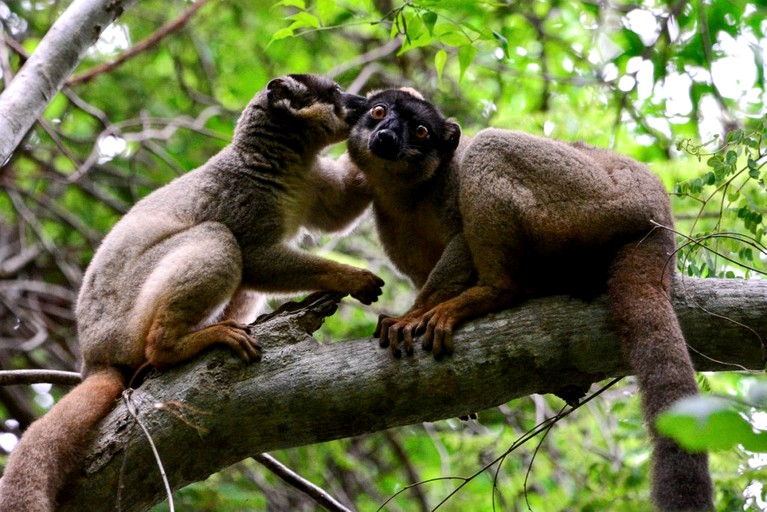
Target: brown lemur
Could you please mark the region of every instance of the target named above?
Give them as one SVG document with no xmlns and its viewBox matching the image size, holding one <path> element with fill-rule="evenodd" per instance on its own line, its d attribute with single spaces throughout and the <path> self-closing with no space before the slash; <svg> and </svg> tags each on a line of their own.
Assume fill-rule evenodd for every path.
<svg viewBox="0 0 767 512">
<path fill-rule="evenodd" d="M 248 364 L 260 359 L 262 349 L 245 324 L 255 318 L 254 305 L 259 302 L 256 292 L 291 292 L 321 290 L 350 294 L 366 305 L 378 299 L 384 282 L 371 272 L 324 259 L 291 247 L 288 242 L 302 226 L 335 232 L 349 224 L 371 203 L 362 178 L 351 165 L 318 155 L 323 148 L 346 138 L 353 123 L 368 109 L 365 97 L 344 93 L 334 81 L 315 75 L 291 75 L 274 79 L 251 100 L 238 120 L 232 143 L 203 165 L 143 198 L 118 222 L 102 242 L 84 276 L 76 307 L 79 341 L 83 352 L 82 381 L 41 419 L 32 424 L 10 456 L 0 486 L 0 511 L 54 511 L 57 494 L 80 464 L 81 455 L 97 422 L 113 408 L 131 374 L 146 364 L 162 369 L 186 361 L 211 345 L 227 345 Z"/>
<path fill-rule="evenodd" d="M 654 442 L 652 498 L 659 510 L 713 510 L 711 482 L 706 454 L 688 454 L 670 439 L 660 436 L 652 426 L 656 416 L 677 399 L 698 393 L 693 367 L 670 298 L 675 248 L 674 233 L 669 229 L 656 229 L 655 223 L 669 227 L 674 225 L 669 199 L 660 181 L 645 166 L 629 158 L 582 143 L 566 143 L 512 131 L 489 128 L 470 138 L 461 135 L 460 127 L 411 89 L 379 91 L 368 96 L 371 108 L 353 128 L 347 146 L 352 160 L 363 172 L 373 194 L 373 210 L 381 242 L 394 265 L 411 279 L 419 291 L 413 307 L 400 317 L 381 317 L 374 336 L 398 358 L 403 350 L 412 354 L 414 338 L 421 335 L 423 347 L 438 356 L 454 352 L 452 330 L 462 322 L 512 306 L 527 297 L 553 294 L 594 295 L 606 288 L 612 320 L 617 328 L 625 355 L 638 377 L 645 415 Z"/>
</svg>

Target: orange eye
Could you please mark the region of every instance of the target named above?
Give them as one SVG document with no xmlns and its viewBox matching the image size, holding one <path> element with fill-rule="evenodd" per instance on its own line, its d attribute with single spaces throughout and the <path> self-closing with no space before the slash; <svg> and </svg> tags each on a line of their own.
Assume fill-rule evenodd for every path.
<svg viewBox="0 0 767 512">
<path fill-rule="evenodd" d="M 415 129 L 415 134 L 416 138 L 422 140 L 427 138 L 429 134 L 429 129 L 422 125 L 420 125 Z"/>
<path fill-rule="evenodd" d="M 387 112 L 385 107 L 382 105 L 377 105 L 373 107 L 373 108 L 370 112 L 371 115 L 374 119 L 379 120 L 383 119 L 386 115 Z"/>
</svg>

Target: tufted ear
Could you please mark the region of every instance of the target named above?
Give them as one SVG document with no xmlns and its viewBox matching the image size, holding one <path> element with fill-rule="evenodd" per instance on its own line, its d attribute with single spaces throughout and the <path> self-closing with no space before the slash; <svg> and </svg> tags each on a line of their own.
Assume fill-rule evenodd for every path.
<svg viewBox="0 0 767 512">
<path fill-rule="evenodd" d="M 459 125 L 451 119 L 445 121 L 443 128 L 443 132 L 442 137 L 446 150 L 451 152 L 455 151 L 460 141 L 461 129 Z"/>
</svg>

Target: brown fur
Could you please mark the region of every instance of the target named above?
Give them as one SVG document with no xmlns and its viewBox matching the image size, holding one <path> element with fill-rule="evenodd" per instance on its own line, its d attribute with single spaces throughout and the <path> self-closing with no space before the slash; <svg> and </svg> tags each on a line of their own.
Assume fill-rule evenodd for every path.
<svg viewBox="0 0 767 512">
<path fill-rule="evenodd" d="M 375 333 L 396 356 L 412 350 L 415 337 L 422 334 L 424 347 L 438 356 L 453 353 L 453 329 L 462 322 L 512 306 L 528 296 L 558 293 L 591 296 L 607 288 L 611 314 L 620 335 L 624 351 L 638 378 L 646 417 L 655 443 L 653 501 L 660 510 L 712 510 L 712 488 L 705 454 L 688 455 L 669 439 L 659 437 L 652 426 L 654 419 L 675 400 L 698 393 L 693 368 L 669 297 L 675 249 L 673 232 L 654 228 L 653 221 L 670 228 L 674 224 L 667 195 L 661 183 L 640 162 L 581 143 L 570 144 L 506 130 L 485 129 L 472 138 L 455 139 L 456 126 L 425 101 L 402 90 L 380 92 L 369 96 L 371 106 L 385 106 L 386 118 L 363 117 L 353 130 L 348 144 L 350 155 L 370 184 L 378 229 L 385 248 L 395 265 L 420 288 L 413 308 L 400 317 L 382 317 Z M 429 139 L 414 139 L 416 124 L 429 127 Z"/>
<path fill-rule="evenodd" d="M 124 387 L 122 375 L 114 369 L 108 369 L 94 374 L 72 390 L 43 418 L 33 423 L 25 433 L 26 443 L 15 448 L 8 459 L 5 474 L 2 480 L 2 496 L 0 507 L 1 512 L 48 512 L 53 509 L 53 502 L 39 494 L 54 496 L 64 485 L 68 474 L 76 470 L 82 460 L 82 453 L 92 434 L 92 427 L 113 408 Z M 41 471 L 48 467 L 56 467 L 57 471 Z"/>
<path fill-rule="evenodd" d="M 0 512 L 54 511 L 57 493 L 76 469 L 94 426 L 110 411 L 123 388 L 123 379 L 147 363 L 162 369 L 177 365 L 213 345 L 226 345 L 248 363 L 260 359 L 261 348 L 244 323 L 255 319 L 258 292 L 287 292 L 323 290 L 347 293 L 367 304 L 377 299 L 384 281 L 368 271 L 329 261 L 292 248 L 288 243 L 301 226 L 336 231 L 346 226 L 368 206 L 370 198 L 356 169 L 317 156 L 325 146 L 342 140 L 366 106 L 364 98 L 342 93 L 332 81 L 312 75 L 294 75 L 275 79 L 251 101 L 239 120 L 232 144 L 199 168 L 179 178 L 138 202 L 104 239 L 85 274 L 77 305 L 78 335 L 83 354 L 83 382 L 29 428 L 11 456 L 0 484 Z"/>
</svg>

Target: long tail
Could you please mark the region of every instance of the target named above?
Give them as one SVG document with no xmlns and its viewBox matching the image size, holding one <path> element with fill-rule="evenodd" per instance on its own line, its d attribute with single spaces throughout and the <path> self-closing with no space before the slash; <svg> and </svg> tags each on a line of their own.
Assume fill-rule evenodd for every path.
<svg viewBox="0 0 767 512">
<path fill-rule="evenodd" d="M 652 498 L 656 507 L 663 511 L 713 511 L 713 488 L 708 467 L 708 458 L 706 453 L 691 454 L 686 452 L 673 441 L 658 434 L 653 425 L 656 417 L 678 399 L 698 393 L 694 371 L 683 335 L 670 300 L 671 285 L 674 268 L 672 256 L 675 246 L 672 232 L 664 229 L 656 229 L 642 241 L 625 246 L 619 252 L 613 264 L 608 285 L 611 313 L 630 364 L 638 379 L 645 419 L 648 424 L 654 444 Z"/>
<path fill-rule="evenodd" d="M 0 512 L 53 512 L 56 508 L 56 496 L 71 475 L 81 465 L 82 455 L 97 423 L 112 410 L 124 387 L 123 376 L 115 369 L 106 369 L 90 375 L 69 393 L 45 415 L 29 427 L 10 456 L 3 477 L 0 481 Z"/>
</svg>

